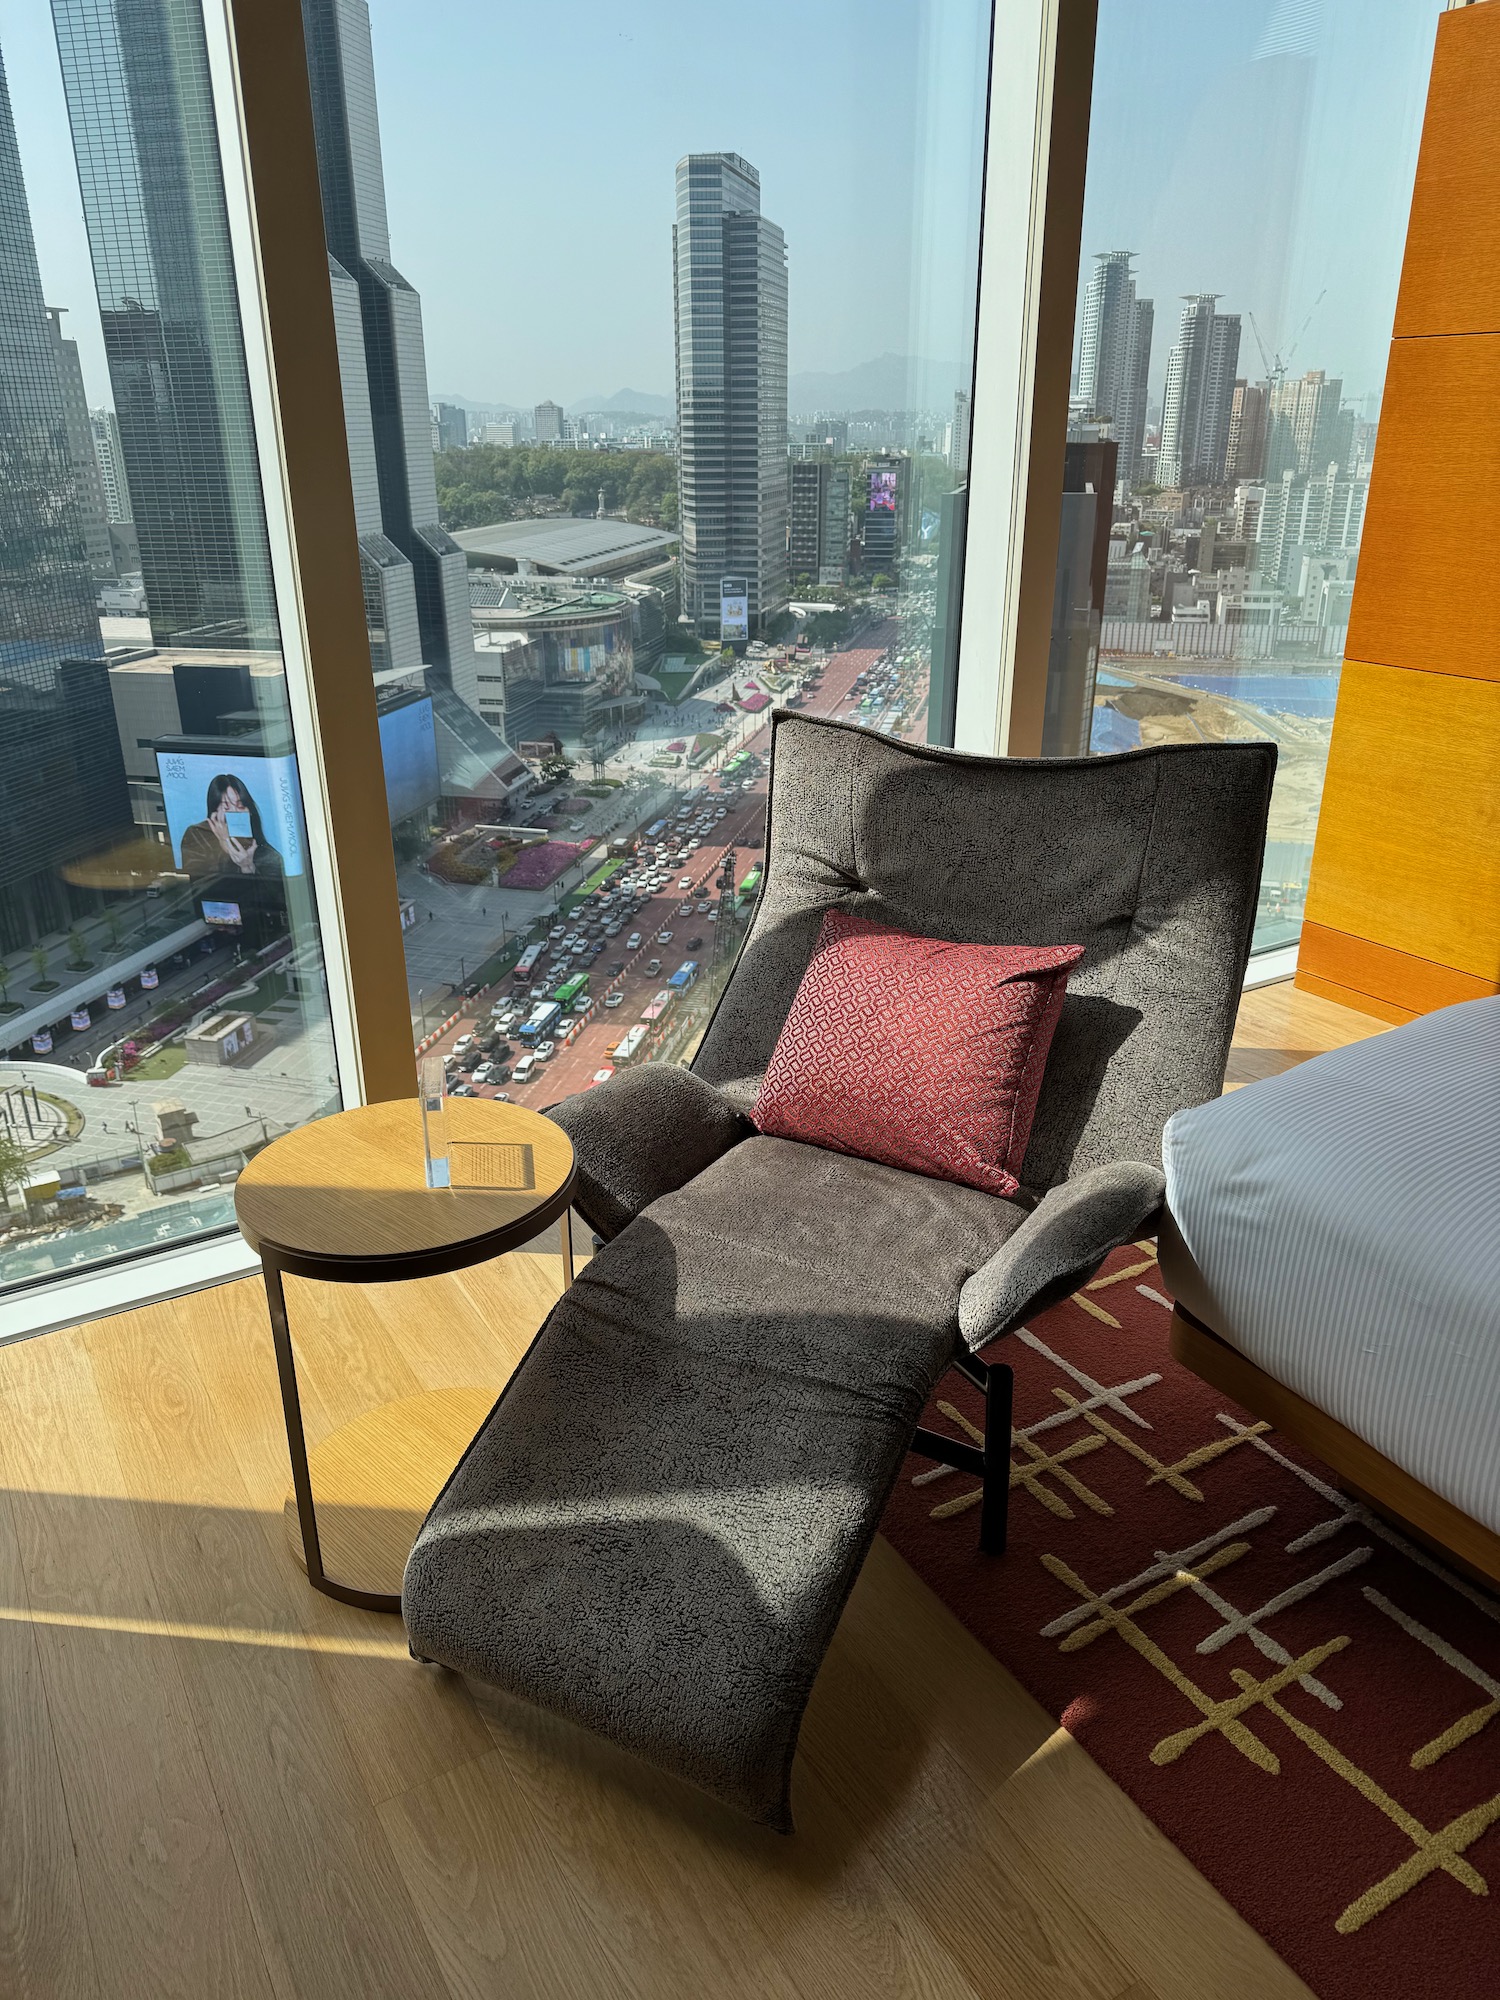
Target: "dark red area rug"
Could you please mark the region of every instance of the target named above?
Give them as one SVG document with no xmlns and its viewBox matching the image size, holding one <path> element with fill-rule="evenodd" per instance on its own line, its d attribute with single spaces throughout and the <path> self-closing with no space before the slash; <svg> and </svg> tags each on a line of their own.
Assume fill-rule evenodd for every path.
<svg viewBox="0 0 1500 2000">
<path fill-rule="evenodd" d="M 1500 1995 L 1500 1601 L 1448 1571 L 1336 1487 L 1328 1471 L 1176 1363 L 1168 1351 L 1169 1310 L 1150 1245 L 1117 1252 L 1093 1284 L 1004 1344 L 1016 1378 L 1009 1550 L 998 1560 L 977 1554 L 977 1481 L 911 1457 L 882 1523 L 887 1538 L 990 1651 L 1010 1669 L 1323 2000 L 1491 2000 Z M 955 1373 L 943 1383 L 924 1421 L 951 1432 L 983 1425 L 982 1398 Z"/>
</svg>

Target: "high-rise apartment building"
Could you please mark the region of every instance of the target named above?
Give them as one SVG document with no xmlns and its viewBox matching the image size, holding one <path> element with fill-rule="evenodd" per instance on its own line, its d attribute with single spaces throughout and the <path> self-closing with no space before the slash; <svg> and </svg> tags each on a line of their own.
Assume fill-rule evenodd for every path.
<svg viewBox="0 0 1500 2000">
<path fill-rule="evenodd" d="M 116 572 L 102 477 L 94 450 L 90 418 L 77 343 L 62 333 L 63 308 L 47 307 L 58 382 L 62 397 L 69 459 L 73 472 L 76 500 L 86 556 L 94 576 L 101 581 L 113 578 Z"/>
<path fill-rule="evenodd" d="M 548 399 L 536 406 L 533 413 L 534 435 L 537 443 L 553 443 L 563 441 L 566 433 L 563 407 Z"/>
<path fill-rule="evenodd" d="M 1270 388 L 1264 473 L 1268 481 L 1278 481 L 1287 471 L 1297 474 L 1322 474 L 1331 463 L 1345 470 L 1352 455 L 1355 413 L 1342 407 L 1342 379 L 1327 377 L 1323 370 L 1313 370 L 1296 379 L 1278 381 Z"/>
<path fill-rule="evenodd" d="M 1217 294 L 1186 295 L 1178 339 L 1169 356 L 1156 480 L 1164 487 L 1217 485 L 1223 481 L 1241 331 L 1239 316 L 1217 313 Z"/>
<path fill-rule="evenodd" d="M 1080 337 L 1078 399 L 1099 423 L 1107 423 L 1118 446 L 1118 477 L 1129 485 L 1139 481 L 1147 408 L 1149 367 L 1154 328 L 1154 300 L 1136 298 L 1131 250 L 1100 253 L 1085 294 Z"/>
<path fill-rule="evenodd" d="M 788 563 L 790 579 L 794 587 L 802 578 L 820 585 L 841 584 L 846 580 L 849 536 L 850 472 L 848 466 L 826 459 L 788 459 Z"/>
<path fill-rule="evenodd" d="M 787 602 L 787 275 L 785 242 L 781 229 L 761 214 L 759 174 L 735 153 L 689 155 L 677 164 L 673 251 L 682 609 L 707 636 L 720 634 L 721 598 L 738 598 L 725 582 L 743 583 L 748 630 L 758 632 Z"/>
<path fill-rule="evenodd" d="M 279 631 L 222 178 L 216 150 L 202 141 L 216 126 L 202 24 L 174 0 L 53 0 L 53 15 L 103 333 L 153 635 L 163 646 L 278 648 Z"/>
<path fill-rule="evenodd" d="M 0 952 L 14 951 L 71 921 L 80 892 L 69 890 L 60 871 L 67 862 L 129 832 L 129 804 L 112 726 L 91 566 L 86 551 L 66 393 L 59 375 L 58 327 L 44 303 L 4 64 L 0 58 L 0 465 L 0 738 L 4 743 L 4 783 L 0 785 Z"/>
<path fill-rule="evenodd" d="M 367 0 L 302 0 L 322 200 L 372 656 L 376 671 L 430 668 L 477 710 L 478 685 L 465 556 L 439 523 L 420 298 L 392 263 Z"/>
<path fill-rule="evenodd" d="M 1227 483 L 1259 479 L 1264 472 L 1266 439 L 1268 384 L 1258 384 L 1239 379 L 1234 383 L 1225 456 L 1224 478 Z"/>
</svg>

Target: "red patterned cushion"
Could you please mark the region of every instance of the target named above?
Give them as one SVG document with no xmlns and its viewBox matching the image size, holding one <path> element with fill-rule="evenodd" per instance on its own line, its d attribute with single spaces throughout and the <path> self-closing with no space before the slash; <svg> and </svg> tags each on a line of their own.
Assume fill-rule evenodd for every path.
<svg viewBox="0 0 1500 2000">
<path fill-rule="evenodd" d="M 1005 1195 L 1016 1193 L 1050 1043 L 1063 1002 L 1068 974 L 1084 947 L 962 944 L 925 938 L 840 911 L 829 911 L 762 1083 L 752 1115 L 759 1130 Z"/>
</svg>

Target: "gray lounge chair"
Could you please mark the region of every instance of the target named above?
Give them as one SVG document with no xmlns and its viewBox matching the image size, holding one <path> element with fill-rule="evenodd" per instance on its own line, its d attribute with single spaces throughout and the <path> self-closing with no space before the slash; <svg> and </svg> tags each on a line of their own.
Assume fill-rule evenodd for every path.
<svg viewBox="0 0 1500 2000">
<path fill-rule="evenodd" d="M 1170 747 L 1093 760 L 990 760 L 902 744 L 844 724 L 777 713 L 764 889 L 749 936 L 692 1065 L 627 1071 L 556 1108 L 580 1161 L 578 1208 L 606 1243 L 559 1302 L 422 1527 L 406 1571 L 403 1606 L 412 1651 L 568 1716 L 773 1826 L 790 1830 L 790 1771 L 805 1702 L 908 1448 L 964 1465 L 985 1480 L 980 1545 L 1003 1548 L 1010 1441 L 1008 1366 L 979 1352 L 1088 1278 L 1110 1250 L 1150 1226 L 1162 1194 L 1160 1133 L 1171 1114 L 1220 1092 L 1251 932 L 1276 751 L 1265 743 Z M 747 1114 L 827 910 L 836 906 L 955 941 L 1086 944 L 1069 984 L 1015 1201 L 754 1132 Z M 928 1394 L 955 1361 L 987 1389 L 988 1441 L 983 1451 L 916 1430 Z"/>
</svg>

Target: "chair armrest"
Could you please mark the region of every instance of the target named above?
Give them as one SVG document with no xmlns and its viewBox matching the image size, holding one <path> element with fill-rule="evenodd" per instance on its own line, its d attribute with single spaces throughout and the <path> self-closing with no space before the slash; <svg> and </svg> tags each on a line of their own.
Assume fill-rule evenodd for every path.
<svg viewBox="0 0 1500 2000">
<path fill-rule="evenodd" d="M 1051 1189 L 1004 1245 L 962 1285 L 959 1301 L 959 1332 L 973 1352 L 1021 1325 L 1027 1317 L 1061 1301 L 1089 1278 L 1110 1251 L 1133 1238 L 1152 1222 L 1162 1203 L 1166 1180 L 1160 1168 L 1138 1161 L 1107 1162 Z"/>
<path fill-rule="evenodd" d="M 607 1240 L 618 1234 L 654 1200 L 685 1185 L 731 1147 L 754 1133 L 754 1127 L 712 1086 L 685 1069 L 670 1065 L 647 1065 L 635 1070 L 620 1071 L 601 1085 L 568 1098 L 548 1113 L 572 1140 L 579 1174 L 575 1206 L 596 1232 Z"/>
</svg>

